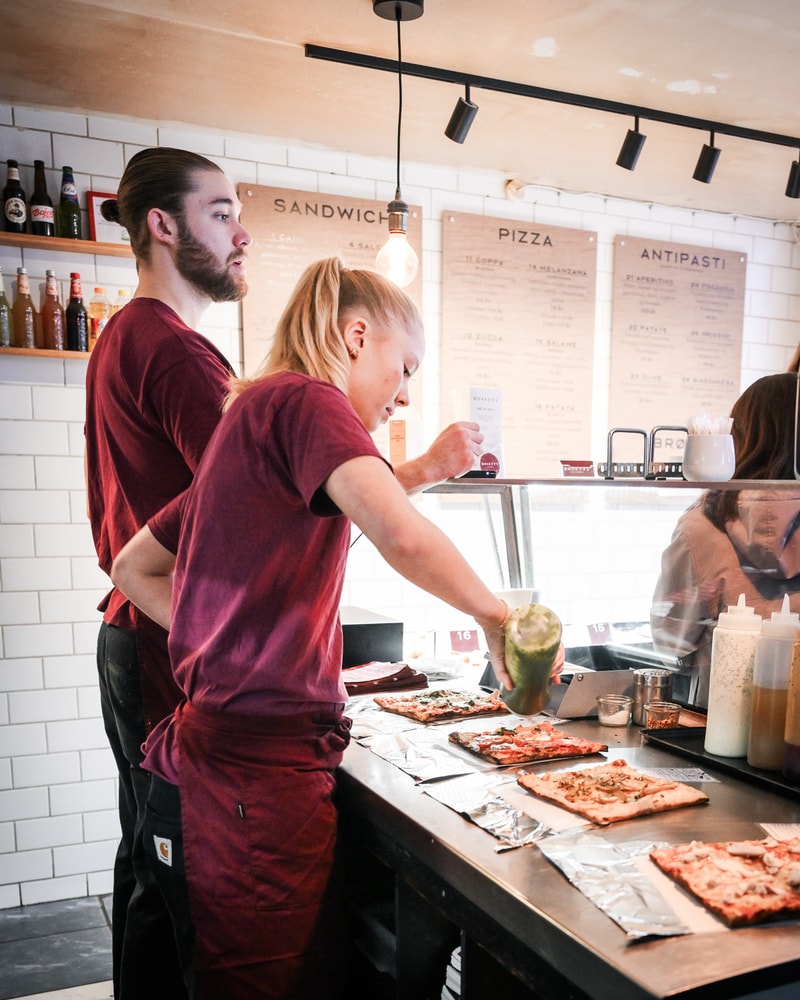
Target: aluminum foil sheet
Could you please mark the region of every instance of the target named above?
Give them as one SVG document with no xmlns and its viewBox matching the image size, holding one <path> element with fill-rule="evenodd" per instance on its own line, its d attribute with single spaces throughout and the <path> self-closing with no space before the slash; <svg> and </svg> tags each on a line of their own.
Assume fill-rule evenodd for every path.
<svg viewBox="0 0 800 1000">
<path fill-rule="evenodd" d="M 571 883 L 617 924 L 633 939 L 655 936 L 671 936 L 691 933 L 691 929 L 681 922 L 650 881 L 636 866 L 636 859 L 656 848 L 670 845 L 660 843 L 639 841 L 612 843 L 597 831 L 574 829 L 549 837 L 537 845 L 548 860 L 561 870 Z"/>
<path fill-rule="evenodd" d="M 476 773 L 427 786 L 424 791 L 433 798 L 457 812 L 496 838 L 497 843 L 494 849 L 498 852 L 535 843 L 549 835 L 550 831 L 546 825 L 513 806 L 496 792 L 497 775 Z"/>
</svg>

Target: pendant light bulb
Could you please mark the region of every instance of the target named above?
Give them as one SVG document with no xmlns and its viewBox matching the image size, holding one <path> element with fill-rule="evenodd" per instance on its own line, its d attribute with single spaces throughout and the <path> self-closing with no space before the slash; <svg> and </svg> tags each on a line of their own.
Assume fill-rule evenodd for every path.
<svg viewBox="0 0 800 1000">
<path fill-rule="evenodd" d="M 376 259 L 376 270 L 400 287 L 405 287 L 412 283 L 418 272 L 418 256 L 409 243 L 406 236 L 409 207 L 402 199 L 398 190 L 393 201 L 388 204 L 389 218 L 388 225 L 389 237 L 378 253 Z"/>
</svg>

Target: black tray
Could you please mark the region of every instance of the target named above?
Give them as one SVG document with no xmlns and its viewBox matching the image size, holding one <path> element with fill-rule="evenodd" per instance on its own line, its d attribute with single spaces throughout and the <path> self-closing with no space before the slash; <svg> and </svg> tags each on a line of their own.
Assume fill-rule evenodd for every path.
<svg viewBox="0 0 800 1000">
<path fill-rule="evenodd" d="M 750 767 L 745 758 L 726 758 L 707 753 L 704 749 L 706 728 L 690 727 L 680 727 L 669 729 L 643 729 L 642 734 L 650 744 L 669 750 L 702 763 L 709 770 L 721 771 L 779 793 L 785 796 L 800 800 L 800 786 L 793 784 L 783 777 L 781 772 Z"/>
</svg>

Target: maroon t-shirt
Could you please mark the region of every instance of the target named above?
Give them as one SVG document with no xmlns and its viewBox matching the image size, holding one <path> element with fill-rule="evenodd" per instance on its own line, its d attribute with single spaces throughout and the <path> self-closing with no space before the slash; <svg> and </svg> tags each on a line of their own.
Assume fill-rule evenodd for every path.
<svg viewBox="0 0 800 1000">
<path fill-rule="evenodd" d="M 300 374 L 281 374 L 247 389 L 225 414 L 186 495 L 173 586 L 172 625 L 168 642 L 176 680 L 191 702 L 207 708 L 247 714 L 273 715 L 343 707 L 346 695 L 341 676 L 342 646 L 339 607 L 350 537 L 350 524 L 321 488 L 331 474 L 345 462 L 364 455 L 383 458 L 344 394 L 328 383 Z M 166 721 L 148 738 L 145 768 L 175 782 L 176 748 L 172 720 Z M 179 502 L 150 519 L 151 532 L 168 549 L 174 548 Z"/>
<path fill-rule="evenodd" d="M 111 319 L 89 358 L 86 382 L 86 442 L 89 517 L 99 564 L 107 574 L 118 551 L 154 513 L 187 488 L 221 414 L 222 403 L 227 392 L 230 367 L 223 355 L 204 337 L 185 325 L 175 312 L 159 300 L 136 297 Z M 163 687 L 162 696 L 151 700 L 147 713 L 149 723 L 171 710 L 176 699 L 166 651 L 166 633 L 135 610 L 120 592 L 113 589 L 100 605 L 107 623 L 136 630 L 143 678 L 143 696 L 148 702 L 147 679 Z"/>
</svg>

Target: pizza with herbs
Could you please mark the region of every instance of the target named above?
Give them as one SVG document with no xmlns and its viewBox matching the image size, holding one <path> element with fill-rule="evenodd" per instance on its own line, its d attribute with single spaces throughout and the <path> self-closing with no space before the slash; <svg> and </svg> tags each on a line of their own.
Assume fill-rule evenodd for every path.
<svg viewBox="0 0 800 1000">
<path fill-rule="evenodd" d="M 775 919 L 800 916 L 800 837 L 785 841 L 768 838 L 735 842 L 706 842 L 693 841 L 687 844 L 653 850 L 649 855 L 658 867 L 698 899 L 705 907 L 718 916 L 730 927 L 747 926 Z"/>
<path fill-rule="evenodd" d="M 483 759 L 498 765 L 507 765 L 591 755 L 608 750 L 608 745 L 571 735 L 558 729 L 549 722 L 543 722 L 536 724 L 522 724 L 515 727 L 501 726 L 493 730 L 481 733 L 461 731 L 449 733 L 449 740 Z"/>
<path fill-rule="evenodd" d="M 496 689 L 490 693 L 480 690 L 431 689 L 411 695 L 395 694 L 377 695 L 373 699 L 381 708 L 402 715 L 419 722 L 434 722 L 467 717 L 508 712 Z"/>
<path fill-rule="evenodd" d="M 539 776 L 529 773 L 518 774 L 517 781 L 522 787 L 540 797 L 586 818 L 600 826 L 644 815 L 707 802 L 708 796 L 700 790 L 679 782 L 649 775 L 636 770 L 620 758 L 599 766 L 570 771 L 552 772 Z"/>
</svg>

